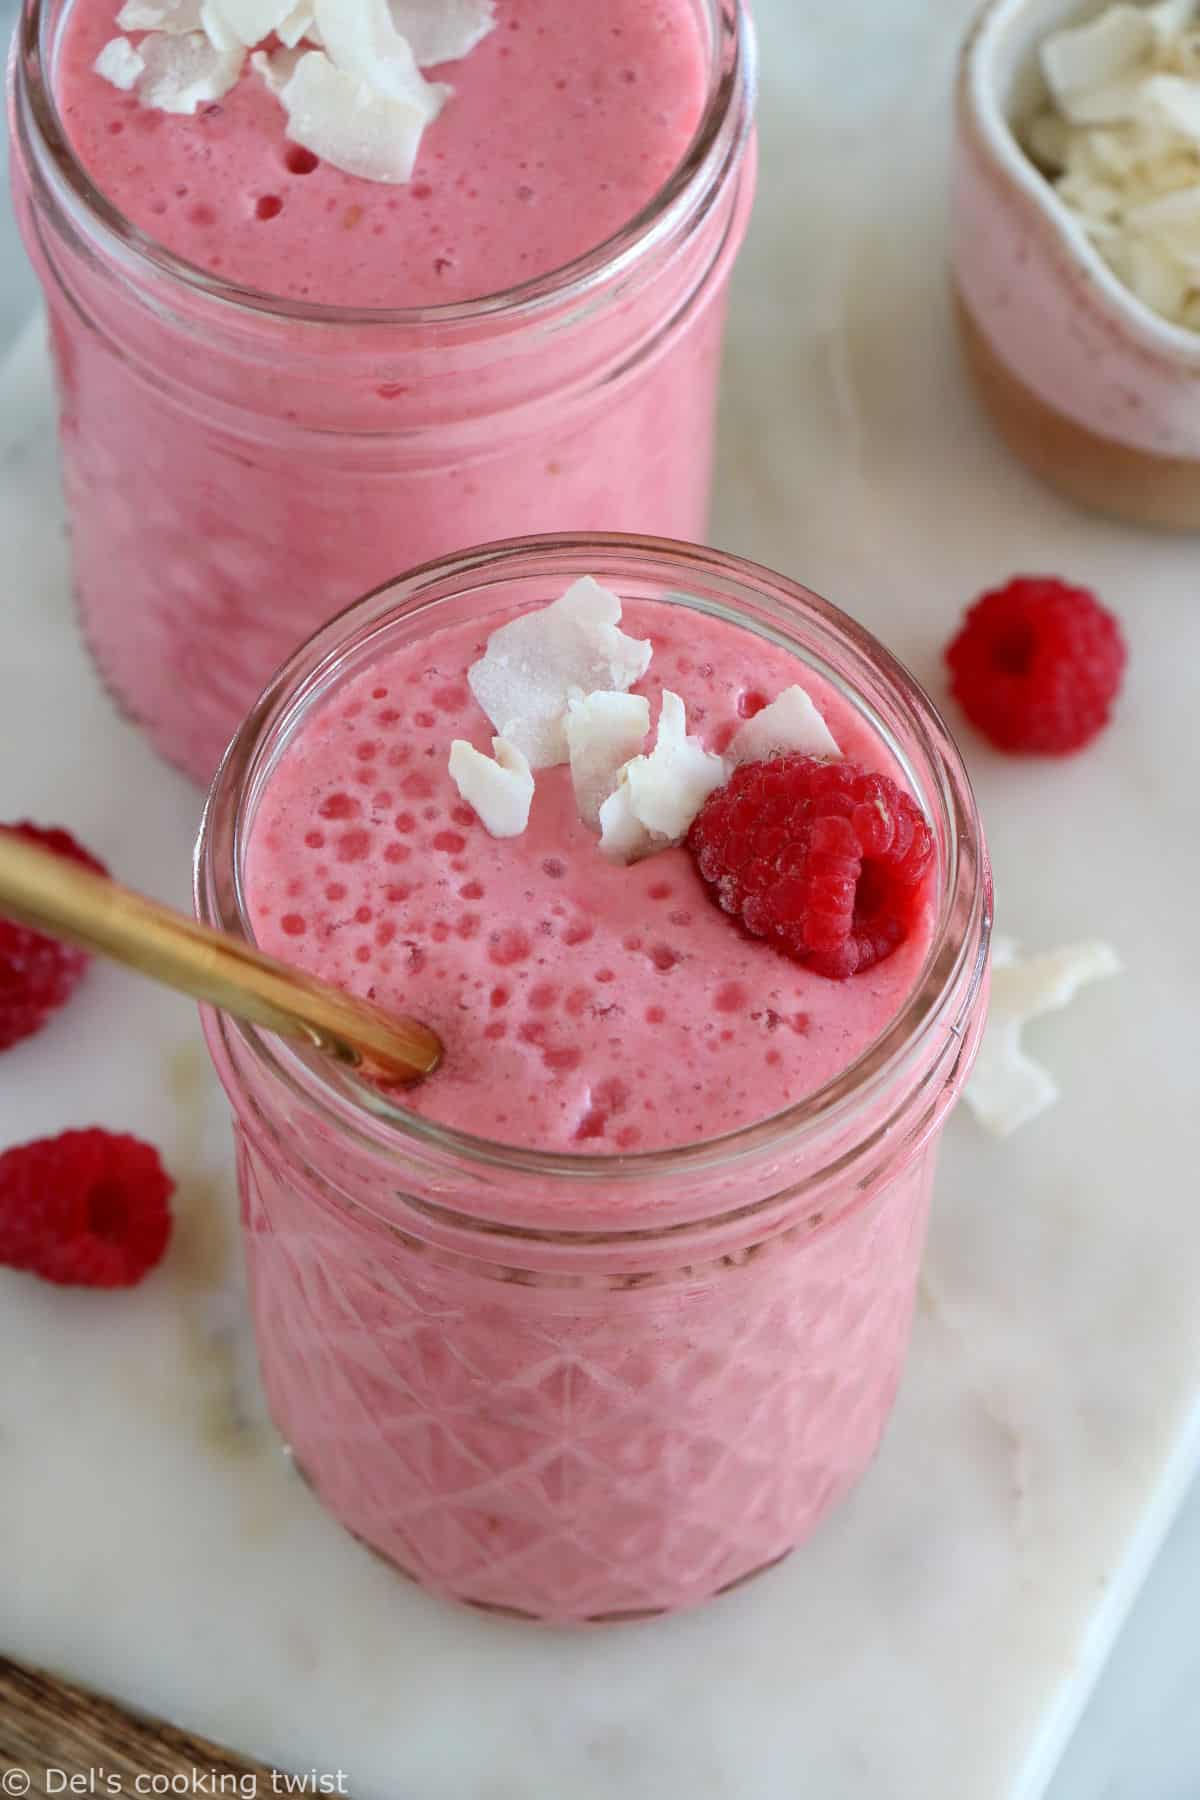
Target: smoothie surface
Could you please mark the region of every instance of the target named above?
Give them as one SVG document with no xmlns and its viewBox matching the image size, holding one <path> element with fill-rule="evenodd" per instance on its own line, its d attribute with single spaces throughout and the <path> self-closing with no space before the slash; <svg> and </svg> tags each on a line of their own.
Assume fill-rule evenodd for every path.
<svg viewBox="0 0 1200 1800">
<path fill-rule="evenodd" d="M 182 117 L 148 109 L 92 71 L 96 55 L 115 34 L 119 0 L 74 0 L 55 63 L 56 96 L 66 132 L 92 180 L 135 226 L 174 254 L 237 284 L 282 298 L 361 308 L 437 306 L 479 298 L 545 275 L 608 240 L 648 203 L 681 162 L 703 112 L 707 93 L 707 52 L 693 0 L 497 0 L 495 29 L 463 59 L 425 72 L 456 90 L 425 134 L 411 183 L 393 185 L 361 180 L 315 160 L 286 138 L 284 110 L 250 66 L 225 98 Z"/>
<path fill-rule="evenodd" d="M 549 1151 L 616 1152 L 676 1148 L 753 1124 L 799 1101 L 849 1066 L 893 1020 L 915 984 L 933 932 L 934 885 L 931 879 L 917 928 L 890 958 L 848 981 L 827 980 L 748 935 L 714 904 L 686 849 L 666 850 L 628 867 L 607 862 L 577 812 L 567 766 L 539 770 L 528 830 L 516 839 L 493 839 L 459 797 L 446 769 L 451 740 L 461 736 L 490 753 L 492 728 L 467 688 L 466 672 L 485 647 L 479 626 L 451 626 L 387 654 L 318 709 L 283 754 L 265 787 L 246 852 L 245 885 L 252 928 L 262 947 L 356 992 L 428 1021 L 444 1039 L 445 1064 L 405 1102 L 433 1120 L 502 1142 Z M 655 646 L 649 671 L 632 691 L 648 696 L 653 729 L 664 685 L 685 699 L 689 730 L 720 752 L 740 722 L 797 680 L 812 692 L 845 756 L 896 778 L 899 773 L 870 726 L 787 652 L 738 627 L 661 603 L 628 601 L 621 629 Z"/>
</svg>

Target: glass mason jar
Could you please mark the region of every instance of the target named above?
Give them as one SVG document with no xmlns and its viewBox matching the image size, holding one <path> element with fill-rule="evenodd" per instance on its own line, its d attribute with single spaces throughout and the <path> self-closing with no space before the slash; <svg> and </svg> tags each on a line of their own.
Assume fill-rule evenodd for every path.
<svg viewBox="0 0 1200 1800">
<path fill-rule="evenodd" d="M 927 957 L 904 1008 L 854 1065 L 795 1107 L 724 1137 L 654 1154 L 554 1154 L 511 1148 L 435 1124 L 363 1087 L 352 1075 L 225 1016 L 206 1015 L 207 1041 L 235 1113 L 245 1241 L 261 1367 L 274 1420 L 317 1494 L 352 1532 L 430 1589 L 483 1608 L 558 1622 L 628 1619 L 694 1604 L 774 1562 L 805 1537 L 869 1465 L 894 1399 L 908 1337 L 938 1137 L 971 1063 L 984 1015 L 991 888 L 975 805 L 958 751 L 932 705 L 905 670 L 859 625 L 798 585 L 734 557 L 677 544 L 604 535 L 510 541 L 435 563 L 376 592 L 331 623 L 281 671 L 234 740 L 211 793 L 197 853 L 197 907 L 204 921 L 249 938 L 242 869 L 265 781 L 280 753 L 315 709 L 376 658 L 446 623 L 495 620 L 556 595 L 585 570 L 629 599 L 650 598 L 729 621 L 784 647 L 837 689 L 882 738 L 929 817 L 937 845 L 937 917 Z"/>
<path fill-rule="evenodd" d="M 236 727 L 277 665 L 339 608 L 404 567 L 515 531 L 615 529 L 704 537 L 710 484 L 715 399 L 728 277 L 746 225 L 754 187 L 752 33 L 740 0 L 693 0 L 710 44 L 709 100 L 687 157 L 655 199 L 614 238 L 544 279 L 470 303 L 427 309 L 359 311 L 280 300 L 221 279 L 158 248 L 103 197 L 76 158 L 56 110 L 52 73 L 55 40 L 68 0 L 26 0 L 12 62 L 13 173 L 18 221 L 46 294 L 59 392 L 62 460 L 82 629 L 109 690 L 165 757 L 206 783 Z"/>
</svg>

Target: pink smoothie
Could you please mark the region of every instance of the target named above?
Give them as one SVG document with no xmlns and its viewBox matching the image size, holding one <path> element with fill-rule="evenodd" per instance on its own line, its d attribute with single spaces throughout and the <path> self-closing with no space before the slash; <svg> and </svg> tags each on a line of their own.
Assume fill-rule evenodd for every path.
<svg viewBox="0 0 1200 1800">
<path fill-rule="evenodd" d="M 281 105 L 249 68 L 224 100 L 184 119 L 147 109 L 93 72 L 94 58 L 115 32 L 115 0 L 75 0 L 57 66 L 57 99 L 73 148 L 99 188 L 148 236 L 191 263 L 268 294 L 352 307 L 438 306 L 496 293 L 552 271 L 610 238 L 648 203 L 681 161 L 705 105 L 709 70 L 698 15 L 688 0 L 612 0 L 582 7 L 567 0 L 499 0 L 497 28 L 465 58 L 429 74 L 454 86 L 454 95 L 425 134 L 413 181 L 404 186 L 366 182 L 319 163 L 285 138 Z"/>
<path fill-rule="evenodd" d="M 886 1098 L 858 1104 L 818 1147 L 773 1148 L 694 1179 L 684 1213 L 662 1167 L 642 1167 L 622 1187 L 607 1175 L 630 1154 L 691 1144 L 765 1119 L 846 1069 L 899 1012 L 929 948 L 938 875 L 912 937 L 890 959 L 850 982 L 825 981 L 744 934 L 714 904 L 681 848 L 628 867 L 607 865 L 576 813 L 565 768 L 539 771 L 530 827 L 518 839 L 493 840 L 451 787 L 446 759 L 455 734 L 487 749 L 492 730 L 466 689 L 466 671 L 481 649 L 479 628 L 459 623 L 379 655 L 306 719 L 269 774 L 249 824 L 243 887 L 255 937 L 272 952 L 433 1023 L 445 1038 L 445 1064 L 409 1102 L 426 1119 L 564 1157 L 569 1173 L 504 1175 L 471 1156 L 427 1167 L 411 1140 L 378 1160 L 291 1098 L 285 1105 L 213 1020 L 209 1040 L 238 1118 L 246 1241 L 261 1362 L 272 1412 L 302 1471 L 346 1526 L 429 1588 L 475 1604 L 562 1623 L 628 1617 L 694 1604 L 776 1560 L 805 1536 L 870 1463 L 894 1397 L 908 1335 L 939 1120 L 964 1058 L 957 1029 L 926 1048 L 919 1114 L 890 1125 L 869 1176 L 858 1154 L 887 1117 Z M 664 683 L 685 698 L 690 726 L 719 750 L 742 719 L 797 679 L 810 687 L 845 753 L 877 770 L 896 770 L 864 718 L 787 652 L 739 628 L 656 601 L 626 602 L 623 627 L 655 647 L 644 691 L 654 717 Z M 599 1192 L 617 1235 L 588 1235 Z"/>
<path fill-rule="evenodd" d="M 729 153 L 696 174 L 676 221 L 619 280 L 611 261 L 588 288 L 525 311 L 513 299 L 462 322 L 438 312 L 388 319 L 379 308 L 439 308 L 511 289 L 597 249 L 650 204 L 683 158 L 715 84 L 703 0 L 497 1 L 497 28 L 470 55 L 440 71 L 456 91 L 425 137 L 413 182 L 393 187 L 348 176 L 288 144 L 283 111 L 252 71 L 220 102 L 188 118 L 148 110 L 95 75 L 90 64 L 115 29 L 116 0 L 73 0 L 52 71 L 65 138 L 91 180 L 135 227 L 226 291 L 216 299 L 193 279 L 119 253 L 94 215 L 57 206 L 53 172 L 62 160 L 44 140 L 17 69 L 15 172 L 18 215 L 47 294 L 60 389 L 63 462 L 82 624 L 107 686 L 163 753 L 204 782 L 271 670 L 334 611 L 401 570 L 465 545 L 535 531 L 615 529 L 704 538 L 726 280 L 744 228 L 754 177 L 742 156 L 751 87 L 743 65 L 718 132 Z M 358 310 L 335 321 L 287 311 L 331 305 Z M 229 303 L 242 287 L 269 297 L 254 308 Z"/>
<path fill-rule="evenodd" d="M 476 629 L 460 626 L 382 660 L 311 721 L 276 769 L 257 813 L 245 874 L 255 935 L 265 948 L 385 1005 L 427 1019 L 446 1043 L 445 1067 L 412 1100 L 426 1116 L 478 1135 L 546 1150 L 657 1150 L 722 1135 L 783 1110 L 846 1069 L 892 1020 L 912 987 L 928 946 L 929 919 L 893 956 L 855 981 L 830 982 L 738 930 L 713 903 L 685 848 L 670 850 L 628 867 L 609 863 L 598 851 L 596 834 L 579 820 L 567 767 L 539 771 L 528 830 L 516 840 L 492 839 L 459 796 L 446 767 L 451 740 L 462 736 L 489 753 L 493 729 L 469 692 L 465 672 L 485 647 Z M 794 657 L 736 627 L 650 602 L 629 602 L 621 628 L 655 646 L 649 672 L 638 686 L 656 720 L 664 685 L 684 698 L 690 728 L 711 749 L 722 750 L 739 723 L 797 679 Z M 846 701 L 827 689 L 819 701 L 842 752 L 871 768 L 888 770 L 883 746 Z"/>
</svg>

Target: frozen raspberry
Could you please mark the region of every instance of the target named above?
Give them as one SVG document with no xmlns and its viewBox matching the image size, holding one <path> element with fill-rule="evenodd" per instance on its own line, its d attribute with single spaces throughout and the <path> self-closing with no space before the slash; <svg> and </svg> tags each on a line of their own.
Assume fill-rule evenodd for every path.
<svg viewBox="0 0 1200 1800">
<path fill-rule="evenodd" d="M 970 721 L 1002 751 L 1063 756 L 1080 750 L 1104 729 L 1121 686 L 1128 656 L 1119 621 L 1087 591 L 1052 578 L 1019 577 L 977 599 L 945 654 L 952 673 L 951 688 Z"/>
<path fill-rule="evenodd" d="M 933 837 L 919 808 L 892 780 L 846 761 L 832 762 L 795 754 L 738 767 L 728 784 L 710 795 L 691 827 L 688 842 L 702 878 L 714 888 L 721 906 L 797 962 L 838 980 L 864 971 L 891 954 L 907 936 L 920 909 L 922 882 L 933 856 Z"/>
<path fill-rule="evenodd" d="M 90 1127 L 19 1146 L 0 1155 L 0 1264 L 32 1272 L 54 1283 L 104 1288 L 134 1286 L 161 1260 L 169 1240 L 172 1218 L 167 1204 L 175 1185 L 162 1167 L 157 1150 L 133 1137 Z"/>
<path fill-rule="evenodd" d="M 0 1052 L 39 1030 L 51 1014 L 70 998 L 91 960 L 85 951 L 63 944 L 39 932 L 0 917 Z M 17 835 L 72 859 L 99 873 L 106 873 L 104 866 L 87 852 L 65 830 L 40 828 L 27 822 L 14 825 L 0 825 L 0 831 Z"/>
</svg>

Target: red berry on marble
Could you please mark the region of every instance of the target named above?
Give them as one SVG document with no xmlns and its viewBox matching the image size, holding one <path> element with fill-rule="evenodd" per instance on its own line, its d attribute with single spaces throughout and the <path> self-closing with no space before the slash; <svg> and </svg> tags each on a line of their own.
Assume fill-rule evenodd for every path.
<svg viewBox="0 0 1200 1800">
<path fill-rule="evenodd" d="M 1082 749 L 1105 728 L 1121 686 L 1127 659 L 1126 644 L 1117 618 L 1088 591 L 1054 578 L 1016 577 L 1002 588 L 985 593 L 968 611 L 965 622 L 945 651 L 953 692 L 968 718 L 992 743 L 1005 752 L 1064 756 Z"/>
<path fill-rule="evenodd" d="M 700 873 L 723 908 L 792 959 L 829 978 L 842 979 L 861 973 L 890 955 L 907 937 L 922 904 L 922 883 L 933 859 L 933 836 L 919 807 L 892 780 L 847 761 L 830 761 L 794 754 L 739 767 L 726 785 L 710 795 L 692 825 L 687 841 Z"/>
<path fill-rule="evenodd" d="M 161 1260 L 169 1240 L 172 1222 L 168 1202 L 174 1186 L 154 1148 L 131 1136 L 91 1127 L 32 1142 L 0 1154 L 0 1263 L 60 1284 L 102 1288 L 135 1286 Z"/>
<path fill-rule="evenodd" d="M 12 921 L 0 917 L 0 1052 L 37 1032 L 72 995 L 91 960 L 87 953 Z M 0 832 L 12 834 L 49 849 L 100 873 L 107 873 L 103 865 L 73 839 L 66 830 L 38 827 L 28 822 L 0 825 Z"/>
</svg>

